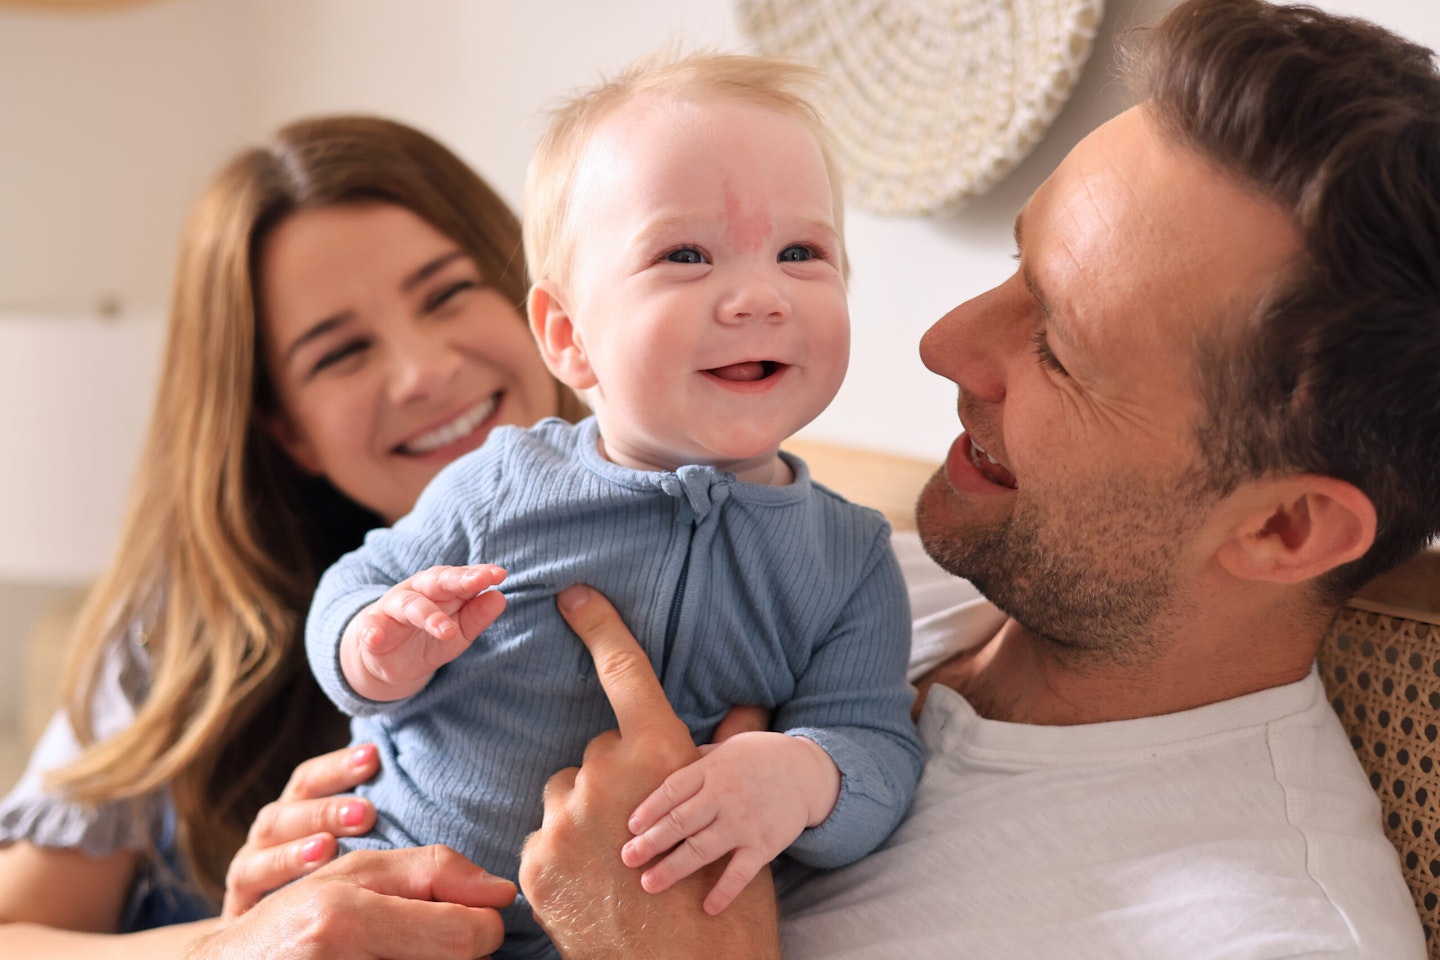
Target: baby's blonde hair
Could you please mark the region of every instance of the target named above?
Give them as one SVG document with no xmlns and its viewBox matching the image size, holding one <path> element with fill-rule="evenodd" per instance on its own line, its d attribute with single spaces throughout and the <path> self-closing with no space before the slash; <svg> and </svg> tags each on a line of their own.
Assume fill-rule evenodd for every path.
<svg viewBox="0 0 1440 960">
<path fill-rule="evenodd" d="M 848 257 L 844 249 L 842 185 L 830 137 L 810 97 L 825 82 L 821 71 L 786 59 L 706 51 L 679 56 L 665 52 L 637 59 L 616 76 L 554 108 L 550 115 L 550 122 L 529 163 L 524 199 L 523 243 L 533 285 L 543 283 L 566 287 L 576 239 L 572 214 L 572 196 L 578 169 L 590 140 L 603 121 L 619 107 L 642 95 L 655 95 L 676 103 L 727 100 L 764 108 L 799 121 L 811 132 L 820 148 L 831 187 L 841 275 L 848 277 Z"/>
</svg>

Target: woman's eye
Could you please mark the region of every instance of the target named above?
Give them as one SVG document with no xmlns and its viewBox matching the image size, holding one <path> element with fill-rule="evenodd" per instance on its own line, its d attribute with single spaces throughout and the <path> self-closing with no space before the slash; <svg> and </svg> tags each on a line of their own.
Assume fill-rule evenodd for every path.
<svg viewBox="0 0 1440 960">
<path fill-rule="evenodd" d="M 666 255 L 665 259 L 670 262 L 685 264 L 700 264 L 705 262 L 704 254 L 692 247 L 687 247 L 670 251 Z"/>
<path fill-rule="evenodd" d="M 427 298 L 425 305 L 426 311 L 432 311 L 437 309 L 465 290 L 474 289 L 480 285 L 474 280 L 466 279 L 447 284 L 439 288 Z"/>
<path fill-rule="evenodd" d="M 808 246 L 797 244 L 786 247 L 778 256 L 778 262 L 802 262 L 810 260 L 815 257 L 815 251 Z"/>
<path fill-rule="evenodd" d="M 341 344 L 323 354 L 314 364 L 311 371 L 311 376 L 317 375 L 329 368 L 333 367 L 354 356 L 358 355 L 368 347 L 368 341 L 362 340 L 351 340 Z"/>
</svg>

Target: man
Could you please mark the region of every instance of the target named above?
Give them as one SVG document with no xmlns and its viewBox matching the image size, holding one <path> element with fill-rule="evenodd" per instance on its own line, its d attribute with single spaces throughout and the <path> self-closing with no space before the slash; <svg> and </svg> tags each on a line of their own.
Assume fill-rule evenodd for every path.
<svg viewBox="0 0 1440 960">
<path fill-rule="evenodd" d="M 787 957 L 1423 957 L 1424 941 L 1375 799 L 1311 667 L 1319 642 L 1342 599 L 1369 578 L 1415 553 L 1440 527 L 1440 297 L 1440 83 L 1429 53 L 1365 23 L 1249 0 L 1192 0 L 1175 9 L 1126 59 L 1142 102 L 1081 142 L 1018 215 L 1016 275 L 946 315 L 921 342 L 926 366 L 957 383 L 963 432 L 917 505 L 921 537 L 937 562 L 974 583 L 1011 618 L 1000 631 L 937 667 L 921 686 L 928 772 L 908 818 L 880 851 L 855 866 L 803 882 L 782 900 Z M 770 892 L 761 883 L 719 918 L 699 914 L 697 889 L 648 898 L 617 859 L 630 806 L 693 750 L 604 599 L 577 587 L 560 600 L 610 688 L 621 731 L 593 743 L 583 767 L 552 780 L 544 826 L 527 847 L 521 883 L 565 957 L 778 957 Z"/>
</svg>

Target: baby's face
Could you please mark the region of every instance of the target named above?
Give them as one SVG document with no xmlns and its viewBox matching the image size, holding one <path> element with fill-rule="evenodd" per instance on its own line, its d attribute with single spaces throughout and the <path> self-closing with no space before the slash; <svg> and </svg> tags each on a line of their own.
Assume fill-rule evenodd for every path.
<svg viewBox="0 0 1440 960">
<path fill-rule="evenodd" d="M 693 104 L 648 97 L 630 102 L 604 121 L 587 148 L 572 196 L 574 244 L 567 309 L 597 384 L 586 395 L 599 418 L 606 454 L 615 462 L 643 469 L 672 469 L 684 463 L 708 463 L 753 479 L 772 469 L 779 444 L 821 412 L 837 392 L 848 363 L 849 323 L 831 186 L 819 145 L 802 122 L 769 110 L 728 100 Z"/>
</svg>

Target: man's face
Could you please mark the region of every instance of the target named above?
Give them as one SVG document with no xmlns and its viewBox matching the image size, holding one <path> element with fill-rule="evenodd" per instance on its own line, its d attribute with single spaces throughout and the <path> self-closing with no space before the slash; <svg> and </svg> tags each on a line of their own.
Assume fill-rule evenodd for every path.
<svg viewBox="0 0 1440 960">
<path fill-rule="evenodd" d="M 1192 377 L 1196 340 L 1247 314 L 1298 250 L 1298 237 L 1282 212 L 1180 147 L 1162 139 L 1148 116 L 1136 107 L 1098 129 L 1077 146 L 1025 207 L 1016 223 L 1019 270 L 1001 285 L 955 308 L 928 331 L 920 347 L 926 366 L 957 383 L 963 432 L 919 499 L 921 539 L 942 566 L 975 582 L 995 603 L 1027 627 L 1064 645 L 1121 659 L 1142 655 L 1179 618 L 1194 614 L 1196 587 L 1225 531 L 1201 472 L 1193 427 L 1201 410 Z"/>
</svg>

